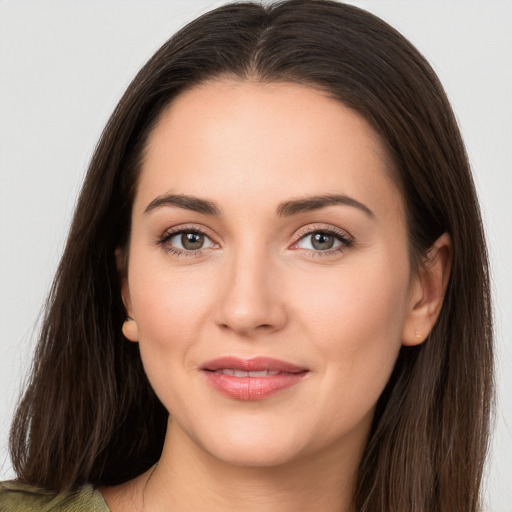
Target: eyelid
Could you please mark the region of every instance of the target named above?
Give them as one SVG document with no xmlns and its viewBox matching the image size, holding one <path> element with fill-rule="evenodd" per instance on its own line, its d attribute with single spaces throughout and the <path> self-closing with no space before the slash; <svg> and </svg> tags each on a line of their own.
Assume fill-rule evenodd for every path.
<svg viewBox="0 0 512 512">
<path fill-rule="evenodd" d="M 332 225 L 324 224 L 308 224 L 310 225 L 304 226 L 297 231 L 294 236 L 295 240 L 294 244 L 302 238 L 307 235 L 318 232 L 322 232 L 331 234 L 335 235 L 348 242 L 353 242 L 354 238 L 349 232 L 345 230 Z"/>
<path fill-rule="evenodd" d="M 354 237 L 349 233 L 347 231 L 332 225 L 320 224 L 315 224 L 302 227 L 295 233 L 295 240 L 289 249 L 303 251 L 306 253 L 313 254 L 316 256 L 328 256 L 341 252 L 354 245 Z M 322 250 L 316 250 L 297 247 L 298 243 L 306 237 L 316 233 L 323 233 L 334 236 L 341 242 L 339 246 L 330 249 Z"/>
<path fill-rule="evenodd" d="M 183 232 L 194 232 L 202 234 L 209 237 L 212 241 L 218 237 L 212 230 L 203 225 L 191 223 L 184 224 L 180 224 L 167 228 L 163 231 L 161 236 L 171 235 L 176 234 Z"/>
<path fill-rule="evenodd" d="M 216 240 L 216 236 L 212 234 L 211 230 L 203 226 L 192 224 L 183 224 L 166 229 L 162 234 L 158 236 L 155 242 L 155 245 L 160 246 L 169 252 L 177 255 L 190 256 L 197 255 L 209 250 L 218 248 L 220 245 Z M 182 233 L 186 233 L 187 232 L 197 233 L 203 235 L 210 240 L 213 246 L 202 248 L 195 250 L 190 250 L 180 249 L 170 245 L 168 242 L 174 237 Z"/>
</svg>

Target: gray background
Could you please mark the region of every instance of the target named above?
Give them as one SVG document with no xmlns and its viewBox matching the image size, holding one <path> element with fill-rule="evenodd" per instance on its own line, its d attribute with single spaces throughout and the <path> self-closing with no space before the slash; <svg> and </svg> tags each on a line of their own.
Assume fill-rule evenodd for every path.
<svg viewBox="0 0 512 512">
<path fill-rule="evenodd" d="M 79 186 L 101 130 L 128 82 L 147 59 L 179 26 L 218 3 L 208 0 L 84 1 L 0 0 L 0 390 L 0 480 L 13 476 L 6 448 L 10 418 L 31 359 L 38 316 L 62 249 Z M 510 0 L 463 1 L 419 0 L 367 0 L 353 3 L 374 12 L 403 32 L 429 59 L 445 86 L 460 123 L 474 171 L 490 245 L 496 318 L 498 403 L 495 434 L 488 470 L 486 510 L 512 512 L 512 377 L 512 237 L 511 230 L 512 156 L 512 4 Z"/>
</svg>

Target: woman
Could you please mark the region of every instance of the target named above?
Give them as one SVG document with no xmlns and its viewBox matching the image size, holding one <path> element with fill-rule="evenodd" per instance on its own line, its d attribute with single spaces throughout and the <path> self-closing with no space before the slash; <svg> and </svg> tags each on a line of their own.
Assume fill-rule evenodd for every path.
<svg viewBox="0 0 512 512">
<path fill-rule="evenodd" d="M 0 502 L 5 507 L 108 510 L 309 510 L 478 511 L 483 459 L 486 449 L 492 376 L 491 319 L 486 254 L 477 202 L 463 145 L 450 106 L 432 69 L 406 40 L 381 20 L 355 7 L 324 1 L 293 0 L 265 8 L 254 4 L 226 5 L 192 22 L 161 48 L 132 82 L 109 122 L 91 163 L 47 309 L 31 381 L 12 425 L 11 451 L 20 482 L 3 485 Z"/>
</svg>

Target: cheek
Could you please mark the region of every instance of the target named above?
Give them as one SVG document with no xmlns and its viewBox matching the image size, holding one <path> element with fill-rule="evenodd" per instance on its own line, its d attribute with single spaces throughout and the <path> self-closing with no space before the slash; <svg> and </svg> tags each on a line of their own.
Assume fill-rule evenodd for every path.
<svg viewBox="0 0 512 512">
<path fill-rule="evenodd" d="M 186 340 L 194 331 L 198 324 L 198 319 L 202 317 L 210 306 L 214 290 L 211 273 L 205 268 L 201 270 L 186 267 L 170 269 L 167 261 L 158 254 L 150 258 L 133 258 L 129 277 L 131 298 L 142 341 L 149 338 L 154 343 L 170 344 L 170 337 L 174 343 Z"/>
<path fill-rule="evenodd" d="M 191 355 L 204 338 L 205 327 L 211 320 L 219 286 L 217 276 L 222 274 L 215 265 L 206 263 L 195 265 L 171 265 L 167 255 L 136 246 L 132 248 L 129 271 L 130 294 L 134 315 L 138 326 L 140 351 L 147 374 L 151 381 L 158 379 L 160 384 L 167 388 L 166 381 L 178 380 L 183 373 L 194 369 L 197 362 Z M 161 387 L 154 381 L 156 390 Z"/>
<path fill-rule="evenodd" d="M 139 331 L 139 345 L 142 361 L 148 378 L 157 395 L 168 411 L 179 410 L 186 407 L 185 399 L 191 391 L 185 385 L 190 372 L 195 370 L 190 355 L 200 338 L 202 320 L 208 313 L 212 299 L 211 279 L 193 273 L 192 279 L 189 272 L 171 272 L 156 265 L 150 271 L 147 264 L 138 266 L 134 257 L 131 269 L 130 286 L 133 308 Z"/>
<path fill-rule="evenodd" d="M 338 271 L 322 273 L 318 273 L 310 278 L 299 283 L 293 293 L 303 311 L 308 311 L 309 320 L 315 328 L 321 330 L 330 337 L 338 335 L 345 336 L 352 332 L 354 344 L 359 341 L 360 336 L 370 339 L 379 337 L 388 338 L 396 337 L 400 332 L 405 315 L 408 292 L 408 278 L 407 265 L 388 265 L 384 262 L 364 261 L 357 265 L 348 265 Z"/>
<path fill-rule="evenodd" d="M 296 290 L 295 295 L 304 299 L 298 305 L 304 313 L 302 328 L 315 343 L 325 365 L 326 386 L 345 394 L 349 386 L 357 401 L 362 400 L 367 408 L 378 399 L 391 373 L 401 345 L 402 328 L 406 317 L 408 293 L 408 265 L 388 265 L 384 259 L 347 267 L 342 271 L 315 278 L 304 284 L 309 294 Z"/>
</svg>

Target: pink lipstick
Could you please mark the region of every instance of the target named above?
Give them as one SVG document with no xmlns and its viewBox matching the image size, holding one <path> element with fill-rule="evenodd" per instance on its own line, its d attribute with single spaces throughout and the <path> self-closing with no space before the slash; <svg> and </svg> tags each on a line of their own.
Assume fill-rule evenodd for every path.
<svg viewBox="0 0 512 512">
<path fill-rule="evenodd" d="M 213 388 L 225 395 L 234 399 L 254 401 L 263 399 L 270 395 L 298 384 L 305 376 L 308 370 L 286 362 L 266 357 L 258 357 L 250 359 L 242 359 L 230 356 L 216 359 L 205 363 L 202 368 L 207 380 Z"/>
</svg>

